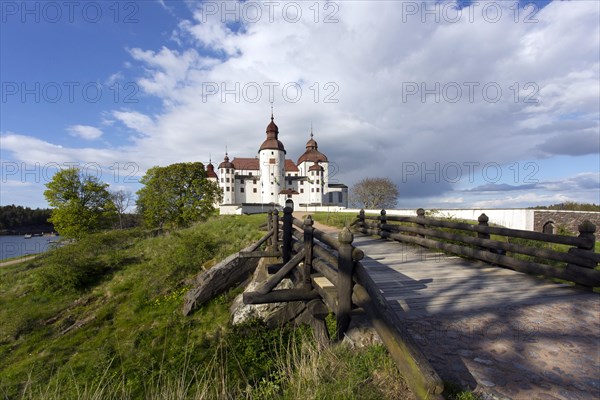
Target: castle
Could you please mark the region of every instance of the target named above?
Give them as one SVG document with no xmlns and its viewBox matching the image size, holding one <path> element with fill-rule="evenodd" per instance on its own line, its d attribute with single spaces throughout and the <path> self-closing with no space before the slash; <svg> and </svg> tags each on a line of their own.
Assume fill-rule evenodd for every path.
<svg viewBox="0 0 600 400">
<path fill-rule="evenodd" d="M 330 167 L 328 158 L 318 150 L 318 146 L 313 137 L 312 129 L 305 151 L 296 162 L 286 157 L 285 147 L 278 137 L 279 130 L 271 114 L 271 120 L 266 129 L 266 138 L 258 150 L 258 156 L 253 158 L 236 158 L 230 160 L 226 151 L 224 159 L 219 165 L 217 174 L 211 161 L 207 166 L 208 178 L 218 183 L 223 193 L 221 212 L 231 213 L 234 207 L 239 213 L 266 205 L 299 207 L 306 206 L 329 206 L 348 207 L 348 188 L 345 184 L 333 183 L 330 179 Z"/>
</svg>

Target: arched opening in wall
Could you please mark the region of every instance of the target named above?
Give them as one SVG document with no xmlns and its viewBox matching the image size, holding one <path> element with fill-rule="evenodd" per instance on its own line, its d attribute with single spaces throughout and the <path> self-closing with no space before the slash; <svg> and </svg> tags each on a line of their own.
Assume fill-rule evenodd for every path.
<svg viewBox="0 0 600 400">
<path fill-rule="evenodd" d="M 554 221 L 550 221 L 552 220 L 548 221 L 543 225 L 543 233 L 554 234 L 556 233 L 556 229 Z"/>
<path fill-rule="evenodd" d="M 294 209 L 294 203 L 292 199 L 287 199 L 285 203 L 285 207 L 290 207 L 293 211 Z"/>
</svg>

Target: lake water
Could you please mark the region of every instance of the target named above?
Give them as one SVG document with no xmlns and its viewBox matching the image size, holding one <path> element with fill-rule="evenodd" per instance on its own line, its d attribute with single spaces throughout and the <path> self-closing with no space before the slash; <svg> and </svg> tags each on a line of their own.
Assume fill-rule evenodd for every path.
<svg viewBox="0 0 600 400">
<path fill-rule="evenodd" d="M 60 237 L 47 237 L 43 236 L 26 239 L 22 236 L 10 236 L 0 236 L 0 260 L 16 257 L 36 254 L 44 252 L 51 248 L 55 245 L 47 240 L 56 240 Z"/>
</svg>

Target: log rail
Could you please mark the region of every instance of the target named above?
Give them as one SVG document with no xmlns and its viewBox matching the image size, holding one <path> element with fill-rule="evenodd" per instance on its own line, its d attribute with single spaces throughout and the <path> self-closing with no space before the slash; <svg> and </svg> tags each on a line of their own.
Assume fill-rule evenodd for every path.
<svg viewBox="0 0 600 400">
<path fill-rule="evenodd" d="M 584 221 L 578 228 L 580 234 L 576 237 L 489 226 L 489 219 L 484 213 L 479 217 L 477 225 L 466 223 L 425 217 L 425 211 L 418 208 L 416 216 L 388 216 L 383 209 L 379 216 L 367 216 L 362 209 L 354 225 L 363 233 L 421 246 L 491 263 L 521 272 L 569 281 L 584 287 L 600 287 L 600 272 L 597 267 L 600 260 L 600 254 L 595 252 L 595 226 L 589 221 Z M 543 248 L 547 242 L 570 246 L 567 252 Z M 515 239 L 527 239 L 529 244 L 511 243 Z M 491 235 L 502 236 L 503 240 L 491 239 Z M 518 255 L 534 257 L 532 261 Z"/>
</svg>

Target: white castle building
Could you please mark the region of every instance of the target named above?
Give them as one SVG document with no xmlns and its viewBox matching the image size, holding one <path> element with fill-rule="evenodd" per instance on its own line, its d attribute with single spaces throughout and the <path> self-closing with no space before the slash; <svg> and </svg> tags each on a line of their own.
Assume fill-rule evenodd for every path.
<svg viewBox="0 0 600 400">
<path fill-rule="evenodd" d="M 289 205 L 296 208 L 304 206 L 327 206 L 348 207 L 348 187 L 343 184 L 331 182 L 329 160 L 318 148 L 317 142 L 313 138 L 312 129 L 305 151 L 296 162 L 286 157 L 286 151 L 282 142 L 278 139 L 279 131 L 271 114 L 271 121 L 266 129 L 266 139 L 259 148 L 257 157 L 251 158 L 243 158 L 237 157 L 232 160 L 225 154 L 224 161 L 219 164 L 217 173 L 211 162 L 207 167 L 208 178 L 218 183 L 223 192 L 223 200 L 220 208 L 222 213 L 238 213 L 257 212 L 266 205 L 283 207 Z"/>
</svg>

